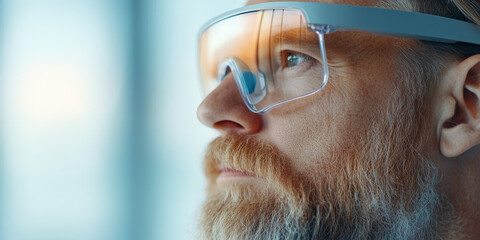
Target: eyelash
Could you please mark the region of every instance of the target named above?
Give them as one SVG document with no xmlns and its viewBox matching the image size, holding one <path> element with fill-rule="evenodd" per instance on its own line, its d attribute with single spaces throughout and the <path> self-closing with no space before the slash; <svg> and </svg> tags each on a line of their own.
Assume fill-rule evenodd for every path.
<svg viewBox="0 0 480 240">
<path fill-rule="evenodd" d="M 309 56 L 305 54 L 300 53 L 295 51 L 290 50 L 286 50 L 281 52 L 282 66 L 282 68 L 289 68 L 296 67 L 310 61 L 315 60 L 314 58 Z M 292 64 L 297 64 L 293 66 L 289 66 L 290 60 L 287 58 L 297 56 L 297 61 L 300 61 Z M 292 61 L 295 61 L 293 58 Z"/>
</svg>

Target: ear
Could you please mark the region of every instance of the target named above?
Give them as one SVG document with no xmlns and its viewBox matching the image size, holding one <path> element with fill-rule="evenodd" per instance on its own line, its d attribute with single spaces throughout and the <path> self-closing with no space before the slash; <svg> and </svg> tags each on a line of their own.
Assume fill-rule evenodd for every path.
<svg viewBox="0 0 480 240">
<path fill-rule="evenodd" d="M 457 157 L 473 147 L 480 143 L 480 54 L 468 58 L 454 66 L 446 77 L 447 86 L 446 91 L 449 100 L 443 102 L 442 111 L 442 118 L 444 119 L 440 128 L 440 152 L 446 157 Z"/>
</svg>

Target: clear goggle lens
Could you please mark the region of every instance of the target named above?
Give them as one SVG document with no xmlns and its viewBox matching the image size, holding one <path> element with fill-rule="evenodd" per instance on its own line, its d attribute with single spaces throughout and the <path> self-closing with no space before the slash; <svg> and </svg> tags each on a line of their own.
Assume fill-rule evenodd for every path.
<svg viewBox="0 0 480 240">
<path fill-rule="evenodd" d="M 202 34 L 199 45 L 200 69 L 203 85 L 207 94 L 215 89 L 221 81 L 232 75 L 238 87 L 244 102 L 251 111 L 258 113 L 263 113 L 281 104 L 313 94 L 324 87 L 328 79 L 328 70 L 322 32 L 314 31 L 309 28 L 301 11 L 286 9 L 279 10 L 264 10 L 245 13 L 228 18 L 214 24 Z"/>
</svg>

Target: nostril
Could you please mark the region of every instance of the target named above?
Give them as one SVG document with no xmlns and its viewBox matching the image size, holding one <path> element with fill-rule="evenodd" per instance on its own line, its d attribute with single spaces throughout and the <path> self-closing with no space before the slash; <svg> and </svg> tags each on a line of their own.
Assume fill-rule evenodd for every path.
<svg viewBox="0 0 480 240">
<path fill-rule="evenodd" d="M 244 127 L 240 124 L 236 122 L 232 121 L 224 120 L 225 121 L 220 121 L 213 124 L 213 127 L 217 129 L 221 129 L 225 131 L 236 131 L 244 129 Z"/>
</svg>

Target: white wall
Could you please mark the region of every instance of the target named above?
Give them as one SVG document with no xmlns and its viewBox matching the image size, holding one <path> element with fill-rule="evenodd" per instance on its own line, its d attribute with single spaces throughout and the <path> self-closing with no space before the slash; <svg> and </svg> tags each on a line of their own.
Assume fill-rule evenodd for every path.
<svg viewBox="0 0 480 240">
<path fill-rule="evenodd" d="M 127 31 L 124 27 L 128 21 L 126 1 L 100 0 L 72 1 L 50 0 L 3 0 L 0 16 L 0 184 L 0 239 L 5 240 L 78 240 L 126 239 L 128 231 L 124 226 L 128 211 L 125 194 L 125 177 L 122 173 L 126 159 L 118 157 L 123 155 L 122 144 L 124 125 L 120 119 L 126 118 L 123 103 L 126 97 L 127 71 L 125 67 L 128 53 Z"/>
</svg>

